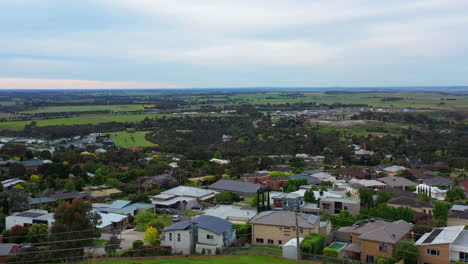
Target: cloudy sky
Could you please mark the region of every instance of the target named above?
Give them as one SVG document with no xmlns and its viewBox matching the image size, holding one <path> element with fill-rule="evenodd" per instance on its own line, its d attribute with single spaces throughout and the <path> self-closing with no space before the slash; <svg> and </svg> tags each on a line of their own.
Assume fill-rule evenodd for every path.
<svg viewBox="0 0 468 264">
<path fill-rule="evenodd" d="M 435 85 L 468 85 L 468 0 L 395 0 L 387 1 L 365 0 L 79 0 L 75 1 L 53 0 L 0 0 L 0 88 L 132 88 L 189 87 L 320 86 L 398 86 Z"/>
</svg>

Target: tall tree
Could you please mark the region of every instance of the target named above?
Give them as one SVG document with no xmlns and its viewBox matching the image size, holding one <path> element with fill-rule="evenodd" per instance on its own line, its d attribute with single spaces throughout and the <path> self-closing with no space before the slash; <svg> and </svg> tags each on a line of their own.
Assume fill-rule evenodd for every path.
<svg viewBox="0 0 468 264">
<path fill-rule="evenodd" d="M 70 203 L 64 203 L 57 208 L 54 215 L 54 219 L 55 221 L 51 229 L 51 240 L 58 242 L 52 245 L 52 249 L 61 249 L 61 251 L 56 251 L 56 257 L 62 258 L 65 260 L 76 260 L 84 255 L 84 247 L 91 246 L 95 237 L 95 228 L 100 222 L 100 215 L 92 211 L 92 207 L 90 203 L 77 199 Z"/>
<path fill-rule="evenodd" d="M 403 259 L 405 264 L 417 264 L 419 253 L 418 249 L 414 243 L 414 241 L 407 239 L 399 241 L 396 248 L 396 249 L 394 253 L 394 257 L 398 260 L 402 260 Z"/>
</svg>

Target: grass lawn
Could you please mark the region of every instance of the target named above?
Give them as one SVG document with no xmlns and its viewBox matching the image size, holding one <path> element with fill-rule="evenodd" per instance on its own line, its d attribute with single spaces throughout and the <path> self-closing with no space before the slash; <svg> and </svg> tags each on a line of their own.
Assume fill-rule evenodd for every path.
<svg viewBox="0 0 468 264">
<path fill-rule="evenodd" d="M 164 259 L 124 260 L 106 260 L 93 262 L 99 264 L 197 264 L 212 263 L 235 264 L 281 264 L 288 264 L 297 263 L 294 261 L 281 259 L 273 257 L 261 256 L 235 256 L 231 257 L 209 257 L 187 258 L 170 258 Z"/>
<path fill-rule="evenodd" d="M 240 248 L 233 250 L 232 254 L 235 255 L 266 255 L 281 256 L 282 254 L 282 249 L 280 248 L 269 246 L 252 246 L 248 248 Z"/>
<path fill-rule="evenodd" d="M 171 216 L 158 216 L 158 217 L 153 219 L 153 220 L 157 220 L 161 221 L 164 225 L 165 227 L 169 226 L 173 224 Z M 135 227 L 135 231 L 141 232 L 145 232 L 146 230 L 146 224 L 139 224 Z"/>
<path fill-rule="evenodd" d="M 100 240 L 94 240 L 93 242 L 93 246 L 96 247 L 100 247 L 100 248 L 104 247 L 104 243 L 108 242 L 107 241 L 107 240 L 98 239 Z"/>
<path fill-rule="evenodd" d="M 123 131 L 121 132 L 114 132 L 110 133 L 113 138 L 112 139 L 117 146 L 126 148 L 137 147 L 144 147 L 153 146 L 156 145 L 150 142 L 145 139 L 145 135 L 149 132 L 141 131 L 137 131 L 133 133 L 125 132 L 127 131 Z"/>
</svg>

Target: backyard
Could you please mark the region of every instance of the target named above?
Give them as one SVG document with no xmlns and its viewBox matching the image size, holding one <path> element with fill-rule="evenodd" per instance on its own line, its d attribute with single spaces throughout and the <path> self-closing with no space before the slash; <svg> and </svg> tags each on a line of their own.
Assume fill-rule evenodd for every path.
<svg viewBox="0 0 468 264">
<path fill-rule="evenodd" d="M 227 257 L 200 257 L 178 258 L 168 258 L 129 260 L 108 260 L 96 261 L 93 263 L 102 264 L 166 264 L 193 264 L 212 263 L 235 264 L 249 264 L 253 263 L 258 264 L 283 264 L 295 263 L 295 261 L 287 260 L 273 257 L 265 256 L 231 256 Z"/>
</svg>

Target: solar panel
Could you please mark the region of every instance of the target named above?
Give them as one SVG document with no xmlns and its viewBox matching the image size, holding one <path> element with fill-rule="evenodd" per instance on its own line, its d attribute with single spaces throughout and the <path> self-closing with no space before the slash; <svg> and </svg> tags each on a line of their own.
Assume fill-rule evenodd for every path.
<svg viewBox="0 0 468 264">
<path fill-rule="evenodd" d="M 434 229 L 431 233 L 423 242 L 424 243 L 431 243 L 442 231 L 442 229 Z"/>
</svg>

